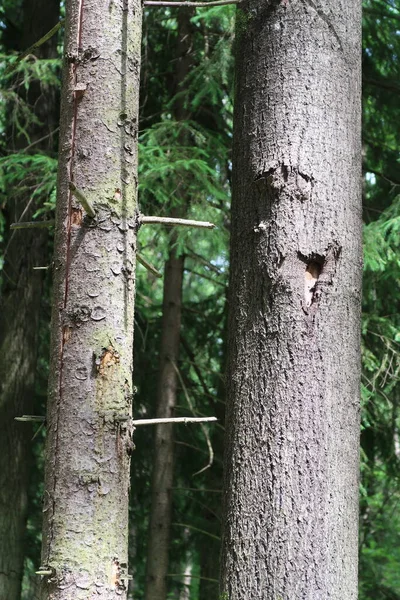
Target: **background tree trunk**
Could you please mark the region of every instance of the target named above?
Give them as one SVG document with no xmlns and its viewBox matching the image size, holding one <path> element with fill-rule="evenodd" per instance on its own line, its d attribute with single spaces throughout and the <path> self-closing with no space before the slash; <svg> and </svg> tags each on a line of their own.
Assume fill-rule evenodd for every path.
<svg viewBox="0 0 400 600">
<path fill-rule="evenodd" d="M 168 424 L 155 426 L 155 440 L 153 464 L 150 521 L 147 551 L 145 600 L 167 600 L 167 583 L 172 505 L 172 490 L 174 471 L 174 425 Z M 156 418 L 172 418 L 174 414 L 177 398 L 178 375 L 176 370 L 179 356 L 182 298 L 182 288 L 184 264 L 184 256 L 176 251 L 177 235 L 173 230 L 169 244 L 168 259 L 165 264 L 164 277 L 163 310 L 160 357 L 160 365 L 156 413 Z M 175 101 L 174 116 L 177 121 L 188 119 L 189 112 L 185 105 L 186 100 L 183 87 L 191 65 L 191 47 L 192 41 L 190 20 L 193 13 L 188 8 L 178 12 L 178 21 L 177 66 L 175 82 L 175 93 L 183 94 Z M 188 200 L 184 186 L 181 181 L 177 186 L 176 194 L 181 205 L 171 210 L 171 217 L 185 217 Z M 187 145 L 188 139 L 181 139 L 182 145 Z"/>
<path fill-rule="evenodd" d="M 10 189 L 8 193 L 8 202 L 3 212 L 5 223 L 3 283 L 1 293 L 0 330 L 0 506 L 0 595 L 8 600 L 16 600 L 20 598 L 25 550 L 25 530 L 27 511 L 27 492 L 30 468 L 32 428 L 27 424 L 14 422 L 14 416 L 32 413 L 37 356 L 39 315 L 41 308 L 43 274 L 39 271 L 34 271 L 33 267 L 48 264 L 48 233 L 42 230 L 9 231 L 10 224 L 19 220 L 30 220 L 39 206 L 25 193 Z M 13 153 L 49 134 L 46 139 L 35 144 L 31 152 L 54 151 L 54 139 L 51 133 L 56 127 L 59 111 L 56 91 L 38 81 L 30 82 L 29 91 L 23 89 L 21 93 L 34 114 L 42 124 L 30 123 L 27 128 L 30 142 L 20 134 L 10 117 L 6 134 L 10 137 L 7 142 L 9 152 Z M 39 39 L 58 22 L 59 10 L 59 0 L 24 1 L 22 8 L 23 22 L 14 42 L 17 46 L 6 48 L 10 51 L 26 49 Z M 56 36 L 36 50 L 35 56 L 39 58 L 54 58 L 56 54 Z M 12 38 L 5 36 L 10 43 Z"/>
<path fill-rule="evenodd" d="M 66 4 L 66 22 L 65 61 L 63 82 L 55 250 L 54 291 L 48 413 L 42 566 L 54 574 L 43 577 L 41 596 L 43 600 L 86 600 L 90 597 L 106 600 L 126 598 L 129 468 L 132 447 L 130 421 L 132 398 L 132 359 L 135 253 L 137 222 L 136 190 L 137 186 L 137 134 L 141 23 L 141 4 L 135 0 L 84 2 L 69 0 Z M 97 215 L 91 220 L 68 189 L 71 181 L 95 207 Z"/>
<path fill-rule="evenodd" d="M 221 587 L 228 600 L 357 599 L 357 536 L 358 514 L 361 254 L 360 64 L 361 0 L 279 2 L 252 0 L 241 5 L 237 19 L 237 68 L 234 145 L 234 176 L 232 216 L 227 427 L 226 433 L 225 528 L 223 541 Z"/>
</svg>

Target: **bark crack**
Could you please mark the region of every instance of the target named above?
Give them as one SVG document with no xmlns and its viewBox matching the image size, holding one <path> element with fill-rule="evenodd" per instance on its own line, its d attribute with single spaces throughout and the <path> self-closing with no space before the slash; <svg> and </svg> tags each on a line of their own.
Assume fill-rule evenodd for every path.
<svg viewBox="0 0 400 600">
<path fill-rule="evenodd" d="M 343 46 L 340 37 L 337 32 L 335 28 L 327 15 L 323 11 L 322 9 L 315 4 L 313 0 L 303 0 L 305 4 L 311 7 L 325 23 L 332 34 L 338 43 L 340 51 L 344 53 Z"/>
</svg>

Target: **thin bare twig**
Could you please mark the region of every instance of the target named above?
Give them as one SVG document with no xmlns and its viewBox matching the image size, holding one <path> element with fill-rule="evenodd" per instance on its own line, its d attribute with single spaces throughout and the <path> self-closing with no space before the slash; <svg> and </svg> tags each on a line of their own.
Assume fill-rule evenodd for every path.
<svg viewBox="0 0 400 600">
<path fill-rule="evenodd" d="M 185 577 L 198 579 L 216 583 L 217 585 L 219 582 L 217 579 L 205 577 L 204 576 L 194 575 L 187 573 L 180 573 L 182 574 L 176 573 L 177 574 L 171 573 L 173 574 L 168 574 L 165 576 L 170 577 Z M 204 533 L 208 533 L 201 530 L 199 530 Z"/>
<path fill-rule="evenodd" d="M 184 219 L 164 217 L 150 216 L 145 216 L 141 215 L 139 218 L 139 224 L 161 224 L 169 226 L 182 226 L 198 228 L 204 228 L 211 229 L 215 228 L 215 224 L 208 222 L 200 221 Z"/>
<path fill-rule="evenodd" d="M 194 488 L 188 487 L 190 488 L 182 487 L 173 487 L 172 490 L 183 491 L 192 491 L 196 492 L 213 493 L 217 493 L 221 494 L 223 490 L 204 488 Z"/>
<path fill-rule="evenodd" d="M 45 422 L 46 418 L 45 416 L 27 415 L 23 415 L 19 417 L 14 417 L 14 420 L 22 422 Z"/>
<path fill-rule="evenodd" d="M 220 539 L 220 537 L 210 533 L 206 531 L 188 524 L 174 522 L 174 523 L 171 524 L 174 526 L 178 526 L 183 527 L 197 531 L 206 535 L 210 537 L 219 541 Z"/>
<path fill-rule="evenodd" d="M 179 1 L 173 2 L 175 1 L 151 0 L 145 0 L 144 3 L 145 6 L 163 7 L 199 7 L 222 6 L 232 4 L 240 4 L 241 0 L 217 0 L 208 2 L 206 1 L 195 2 L 191 1 L 186 2 Z"/>
<path fill-rule="evenodd" d="M 183 424 L 192 423 L 213 422 L 217 421 L 217 417 L 178 417 L 176 418 L 163 418 L 145 419 L 133 420 L 132 423 L 135 427 L 145 425 L 163 424 L 174 423 L 185 423 Z"/>
<path fill-rule="evenodd" d="M 138 262 L 150 272 L 158 278 L 162 278 L 162 274 L 150 263 L 141 255 L 137 253 L 136 256 L 137 262 Z"/>
<path fill-rule="evenodd" d="M 53 226 L 54 226 L 55 222 L 54 220 L 48 220 L 46 221 L 41 221 L 21 222 L 13 223 L 10 225 L 10 229 L 16 230 L 17 229 L 22 229 L 43 228 L 47 228 Z"/>
</svg>

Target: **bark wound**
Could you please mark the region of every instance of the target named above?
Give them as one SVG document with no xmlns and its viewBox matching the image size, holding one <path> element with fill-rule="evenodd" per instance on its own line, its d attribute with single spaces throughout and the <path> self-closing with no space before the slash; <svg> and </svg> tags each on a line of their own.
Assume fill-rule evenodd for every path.
<svg viewBox="0 0 400 600">
<path fill-rule="evenodd" d="M 332 285 L 341 249 L 337 244 L 332 244 L 328 249 L 324 255 L 314 254 L 308 257 L 298 252 L 298 257 L 306 266 L 304 276 L 304 290 L 303 309 L 307 314 L 312 306 L 316 309 L 320 301 L 323 292 L 327 285 Z"/>
<path fill-rule="evenodd" d="M 71 336 L 72 330 L 72 328 L 68 326 L 64 326 L 63 331 L 63 342 L 64 344 L 68 342 Z"/>
<path fill-rule="evenodd" d="M 316 289 L 316 284 L 319 278 L 322 268 L 321 264 L 315 261 L 311 261 L 307 266 L 305 273 L 305 284 L 304 293 L 305 303 L 306 307 L 310 307 L 313 302 Z"/>
<path fill-rule="evenodd" d="M 122 580 L 123 570 L 122 565 L 117 558 L 114 558 L 112 563 L 111 574 L 111 584 L 118 590 L 125 590 L 125 585 L 123 579 Z"/>
<path fill-rule="evenodd" d="M 71 215 L 71 225 L 75 226 L 79 226 L 82 224 L 83 218 L 83 214 L 81 209 L 79 208 L 72 208 Z"/>
<path fill-rule="evenodd" d="M 96 364 L 98 373 L 102 377 L 107 377 L 109 374 L 113 366 L 119 364 L 120 360 L 120 356 L 111 344 L 108 348 L 104 348 L 100 357 L 96 359 Z"/>
</svg>

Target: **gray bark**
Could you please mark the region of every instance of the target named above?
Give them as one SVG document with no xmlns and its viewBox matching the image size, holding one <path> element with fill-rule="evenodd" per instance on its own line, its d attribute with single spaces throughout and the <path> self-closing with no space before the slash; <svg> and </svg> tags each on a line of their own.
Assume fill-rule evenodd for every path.
<svg viewBox="0 0 400 600">
<path fill-rule="evenodd" d="M 10 600 L 19 600 L 20 596 L 25 552 L 25 531 L 27 512 L 27 492 L 31 459 L 31 447 L 32 429 L 29 425 L 15 422 L 14 416 L 32 413 L 38 341 L 38 328 L 41 305 L 43 274 L 33 270 L 34 266 L 48 264 L 48 233 L 41 231 L 9 231 L 10 224 L 19 220 L 24 212 L 24 219 L 30 220 L 38 207 L 35 201 L 29 204 L 30 197 L 10 189 L 7 205 L 3 213 L 6 220 L 5 226 L 3 282 L 0 303 L 0 490 L 0 583 L 1 597 Z M 44 0 L 24 2 L 22 30 L 16 41 L 24 48 L 29 47 L 57 23 L 60 2 Z M 35 115 L 44 125 L 32 124 L 26 128 L 32 143 L 55 129 L 58 116 L 55 92 L 47 87 L 45 95 L 39 82 L 32 82 L 28 91 L 21 92 Z M 16 135 L 11 121 L 7 133 L 12 133 L 8 142 L 10 152 L 17 151 L 28 144 L 24 136 Z M 56 56 L 56 40 L 52 39 L 35 52 L 37 57 L 47 58 Z M 53 142 L 51 136 L 44 141 L 35 145 L 34 151 L 52 150 Z"/>
<path fill-rule="evenodd" d="M 234 172 L 232 216 L 228 392 L 226 438 L 225 513 L 221 577 L 222 597 L 231 600 L 355 600 L 357 596 L 357 552 L 360 356 L 361 232 L 360 77 L 361 0 L 246 0 L 237 13 L 237 69 L 233 163 Z"/>
<path fill-rule="evenodd" d="M 45 492 L 43 500 L 44 524 L 42 566 L 53 574 L 43 577 L 41 591 L 42 600 L 126 599 L 129 469 L 131 448 L 132 364 L 135 254 L 137 222 L 136 190 L 137 186 L 137 128 L 141 29 L 141 4 L 137 1 L 69 0 L 66 4 L 66 36 L 61 118 L 59 170 L 56 224 L 52 329 Z M 91 220 L 68 188 L 71 181 L 95 207 L 96 215 Z"/>
<path fill-rule="evenodd" d="M 155 433 L 151 501 L 151 507 L 146 566 L 145 600 L 167 600 L 167 580 L 172 507 L 172 490 L 174 470 L 174 425 L 155 425 Z M 184 258 L 176 252 L 177 233 L 173 232 L 170 239 L 168 258 L 165 265 L 164 277 L 163 310 L 160 357 L 160 366 L 157 397 L 156 418 L 173 418 L 176 404 L 178 383 L 176 368 L 179 356 Z M 175 92 L 180 94 L 191 65 L 190 51 L 192 42 L 190 18 L 192 14 L 186 10 L 178 14 L 178 34 L 177 53 L 178 57 L 175 81 Z M 171 212 L 173 217 L 184 217 L 186 212 L 187 198 L 185 198 L 185 190 L 178 187 L 176 194 L 182 205 Z M 176 120 L 188 119 L 188 112 L 185 108 L 185 98 L 181 96 L 175 103 L 174 116 Z M 188 144 L 188 140 L 181 139 L 182 145 Z"/>
</svg>

